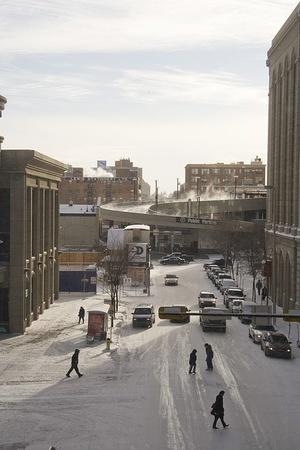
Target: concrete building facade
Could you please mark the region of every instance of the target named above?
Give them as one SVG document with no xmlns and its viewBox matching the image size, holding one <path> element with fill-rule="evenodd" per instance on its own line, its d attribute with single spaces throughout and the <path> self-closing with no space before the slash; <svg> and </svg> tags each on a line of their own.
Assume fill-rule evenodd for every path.
<svg viewBox="0 0 300 450">
<path fill-rule="evenodd" d="M 244 191 L 247 186 L 251 189 L 257 186 L 264 186 L 265 182 L 265 166 L 260 158 L 256 157 L 250 164 L 244 164 L 244 162 L 240 162 L 228 164 L 226 163 L 204 164 L 188 164 L 185 168 L 185 192 L 189 192 L 193 191 L 196 195 L 200 195 L 204 193 L 225 192 Z"/>
<path fill-rule="evenodd" d="M 0 150 L 0 157 L 0 313 L 0 332 L 23 333 L 28 326 L 58 297 L 58 257 L 59 201 L 58 192 L 60 180 L 67 166 L 60 162 L 32 150 Z"/>
<path fill-rule="evenodd" d="M 300 132 L 300 23 L 300 3 L 298 5 L 274 38 L 268 54 L 267 65 L 269 69 L 269 122 L 268 145 L 268 181 L 269 189 L 267 205 L 267 215 L 266 232 L 268 247 L 268 253 L 272 261 L 272 296 L 280 306 L 286 310 L 300 307 L 300 212 L 299 203 L 300 179 L 299 154 Z"/>
</svg>

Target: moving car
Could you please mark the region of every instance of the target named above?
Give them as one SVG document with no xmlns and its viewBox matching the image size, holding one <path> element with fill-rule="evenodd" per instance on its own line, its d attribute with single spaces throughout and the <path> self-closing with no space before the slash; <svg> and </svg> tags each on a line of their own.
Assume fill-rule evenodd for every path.
<svg viewBox="0 0 300 450">
<path fill-rule="evenodd" d="M 204 316 L 206 315 L 200 316 L 199 315 L 200 324 L 204 332 L 208 330 L 219 330 L 225 333 L 226 331 L 226 317 L 222 317 L 226 311 L 224 309 L 215 307 L 205 307 L 199 311 L 210 315 Z"/>
<path fill-rule="evenodd" d="M 198 300 L 199 308 L 210 307 L 215 307 L 216 305 L 216 298 L 213 292 L 202 291 L 199 293 Z"/>
<path fill-rule="evenodd" d="M 185 264 L 186 262 L 185 260 L 179 257 L 175 256 L 170 256 L 172 257 L 165 257 L 160 260 L 160 264 L 165 265 L 169 264 L 174 265 L 178 265 Z"/>
<path fill-rule="evenodd" d="M 275 356 L 282 357 L 290 359 L 292 354 L 291 350 L 290 343 L 287 338 L 283 333 L 275 332 L 271 332 L 267 331 L 263 336 L 261 340 L 261 348 L 264 352 L 266 356 Z"/>
<path fill-rule="evenodd" d="M 144 303 L 146 304 L 140 304 L 136 306 L 133 313 L 132 314 L 132 325 L 133 327 L 137 326 L 150 327 L 155 323 L 155 315 L 154 308 L 152 304 Z"/>
<path fill-rule="evenodd" d="M 172 322 L 181 323 L 185 323 L 190 322 L 190 316 L 191 315 L 187 314 L 190 310 L 187 306 L 183 305 L 172 305 L 168 306 L 163 306 L 159 307 L 158 314 L 160 319 L 168 319 Z"/>
<path fill-rule="evenodd" d="M 181 256 L 179 256 L 187 262 L 191 262 L 194 261 L 194 257 L 192 255 L 186 254 L 181 254 Z"/>
<path fill-rule="evenodd" d="M 277 331 L 273 325 L 260 325 L 252 324 L 252 322 L 249 326 L 249 339 L 250 337 L 253 341 L 253 342 L 258 344 L 261 343 L 262 338 L 265 332 L 267 331 L 271 331 L 275 332 Z"/>
<path fill-rule="evenodd" d="M 171 286 L 169 285 L 176 286 L 178 285 L 178 276 L 174 274 L 167 274 L 165 277 L 165 286 Z"/>
<path fill-rule="evenodd" d="M 244 300 L 237 299 L 233 299 L 230 305 L 231 312 L 237 314 L 241 312 L 243 306 Z"/>
</svg>

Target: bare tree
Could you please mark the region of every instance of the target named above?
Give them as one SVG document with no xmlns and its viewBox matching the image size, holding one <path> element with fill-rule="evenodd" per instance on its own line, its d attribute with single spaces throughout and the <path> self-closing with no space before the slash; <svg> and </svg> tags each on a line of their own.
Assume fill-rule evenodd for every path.
<svg viewBox="0 0 300 450">
<path fill-rule="evenodd" d="M 100 275 L 98 275 L 98 278 L 101 283 L 103 290 L 110 294 L 112 313 L 113 317 L 115 317 L 115 313 L 118 311 L 120 294 L 120 289 L 122 285 L 124 276 L 126 274 L 128 265 L 128 249 L 120 246 L 116 246 L 116 247 L 106 251 L 106 255 L 98 261 L 97 265 L 101 270 Z"/>
<path fill-rule="evenodd" d="M 260 272 L 262 265 L 262 261 L 265 256 L 265 242 L 264 229 L 262 225 L 256 225 L 253 231 L 245 234 L 243 240 L 243 247 L 242 254 L 246 269 L 248 274 L 252 275 L 252 300 L 256 302 L 256 279 L 258 272 Z"/>
<path fill-rule="evenodd" d="M 226 229 L 219 234 L 217 240 L 217 246 L 221 251 L 224 257 L 225 262 L 225 266 L 231 273 L 234 279 L 237 274 L 234 270 L 238 271 L 240 257 L 242 249 L 243 236 L 244 232 L 240 228 L 239 222 L 235 222 L 233 221 L 230 228 Z"/>
</svg>

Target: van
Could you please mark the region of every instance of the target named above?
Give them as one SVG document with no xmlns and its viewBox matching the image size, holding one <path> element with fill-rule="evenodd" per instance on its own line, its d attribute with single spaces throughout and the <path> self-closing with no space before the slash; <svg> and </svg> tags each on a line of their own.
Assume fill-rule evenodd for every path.
<svg viewBox="0 0 300 450">
<path fill-rule="evenodd" d="M 199 311 L 203 313 L 208 314 L 210 314 L 206 316 L 204 315 L 200 315 L 199 320 L 203 331 L 206 331 L 211 329 L 215 330 L 219 330 L 225 333 L 226 331 L 226 318 L 228 317 L 224 317 L 224 313 L 228 312 L 222 308 L 212 307 L 214 308 L 208 307 L 203 308 Z"/>
<path fill-rule="evenodd" d="M 190 310 L 187 306 L 183 305 L 173 305 L 169 306 L 163 306 L 159 307 L 158 314 L 159 318 L 162 319 L 168 319 L 172 322 L 181 323 L 185 323 L 190 322 L 190 316 L 188 313 Z"/>
<path fill-rule="evenodd" d="M 247 314 L 252 314 L 256 312 L 256 310 L 257 304 L 254 302 L 248 302 L 244 301 L 242 305 L 241 312 L 243 315 L 244 316 L 240 316 L 241 322 L 244 323 L 251 323 L 252 321 L 252 316 L 247 316 Z"/>
</svg>

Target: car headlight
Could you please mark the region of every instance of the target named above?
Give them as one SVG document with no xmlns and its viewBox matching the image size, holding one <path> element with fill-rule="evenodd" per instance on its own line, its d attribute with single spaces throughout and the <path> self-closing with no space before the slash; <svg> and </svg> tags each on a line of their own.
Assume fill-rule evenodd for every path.
<svg viewBox="0 0 300 450">
<path fill-rule="evenodd" d="M 255 335 L 259 338 L 263 337 L 261 336 L 263 335 L 258 333 Z"/>
<path fill-rule="evenodd" d="M 288 349 L 287 348 L 287 352 L 290 352 L 292 350 Z"/>
<path fill-rule="evenodd" d="M 272 347 L 268 347 L 270 348 L 268 349 L 272 351 L 274 349 Z"/>
</svg>

